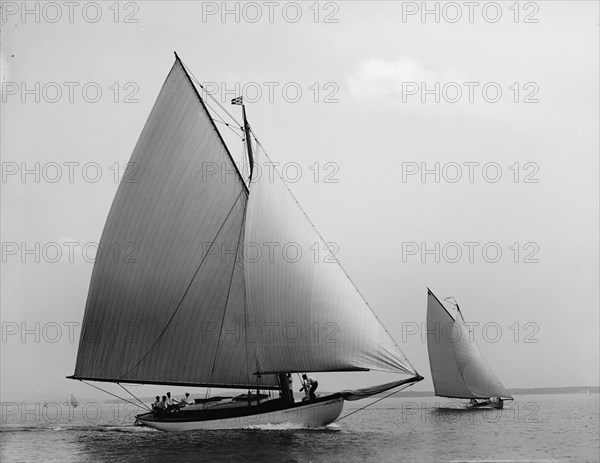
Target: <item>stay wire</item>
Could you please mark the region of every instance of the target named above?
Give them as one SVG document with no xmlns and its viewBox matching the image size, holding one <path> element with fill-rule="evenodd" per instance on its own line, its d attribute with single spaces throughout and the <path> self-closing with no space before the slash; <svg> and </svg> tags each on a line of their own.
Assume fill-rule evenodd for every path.
<svg viewBox="0 0 600 463">
<path fill-rule="evenodd" d="M 235 207 L 242 193 L 241 190 L 212 241 L 210 246 L 203 257 L 199 265 L 191 279 L 177 306 L 164 328 L 155 341 L 140 360 L 121 377 L 124 378 L 141 364 L 158 343 L 170 325 L 182 305 L 183 302 L 204 262 L 209 252 L 224 226 Z"/>
<path fill-rule="evenodd" d="M 117 383 L 118 385 L 135 399 L 147 409 L 150 411 L 152 411 L 146 404 L 141 401 L 138 397 L 133 394 L 122 385 L 123 384 Z"/>
<path fill-rule="evenodd" d="M 185 68 L 187 72 L 191 77 L 194 82 L 203 90 L 205 94 L 215 102 L 238 126 L 242 126 L 241 125 L 221 104 L 212 94 L 207 91 L 204 87 L 198 80 L 188 67 L 184 65 Z"/>
<path fill-rule="evenodd" d="M 240 227 L 240 231 L 238 237 L 238 241 L 230 278 L 229 285 L 222 318 L 221 322 L 221 326 L 217 340 L 217 345 L 215 350 L 215 354 L 211 371 L 211 375 L 213 374 L 215 369 L 216 363 L 218 356 L 220 344 L 228 303 L 230 297 L 232 284 L 234 279 L 235 273 L 240 247 L 242 240 L 242 233 L 244 229 L 245 220 L 246 214 L 246 207 L 244 210 L 243 216 Z"/>
<path fill-rule="evenodd" d="M 224 121 L 213 118 L 214 122 L 218 123 L 223 124 L 229 128 L 236 136 L 242 140 L 244 140 L 244 137 L 240 134 L 234 130 L 232 125 L 225 122 Z M 210 107 L 208 104 L 207 106 L 210 108 Z"/>
<path fill-rule="evenodd" d="M 339 421 L 363 410 L 370 406 L 371 406 L 397 393 L 415 383 L 410 383 L 402 386 L 404 386 L 405 387 L 401 387 L 395 391 L 392 392 L 383 397 L 382 397 L 375 401 L 349 413 L 333 421 L 332 423 L 335 423 Z"/>
<path fill-rule="evenodd" d="M 79 380 L 85 384 L 95 388 L 101 391 L 110 395 L 126 402 L 132 405 L 137 407 L 142 408 L 141 406 L 117 395 L 110 392 L 106 390 L 92 384 L 84 380 Z"/>
</svg>

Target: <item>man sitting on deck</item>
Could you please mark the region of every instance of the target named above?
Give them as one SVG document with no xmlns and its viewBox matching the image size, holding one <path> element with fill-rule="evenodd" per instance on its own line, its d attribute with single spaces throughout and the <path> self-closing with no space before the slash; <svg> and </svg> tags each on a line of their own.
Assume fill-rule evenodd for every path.
<svg viewBox="0 0 600 463">
<path fill-rule="evenodd" d="M 188 405 L 190 405 L 194 403 L 192 399 L 191 400 L 190 395 L 187 391 L 185 394 L 185 395 L 179 402 L 180 407 L 182 407 L 182 408 Z"/>
<path fill-rule="evenodd" d="M 312 400 L 316 399 L 315 392 L 318 386 L 318 381 L 311 377 L 309 377 L 305 374 L 302 375 L 303 381 L 303 385 L 300 391 L 305 390 L 307 395 L 303 400 Z"/>
<path fill-rule="evenodd" d="M 156 396 L 157 400 L 158 401 L 153 404 L 152 408 L 155 413 L 161 413 L 166 411 L 167 409 L 166 400 L 166 396 L 162 396 L 162 400 L 158 400 L 159 396 Z"/>
<path fill-rule="evenodd" d="M 170 392 L 167 392 L 166 405 L 166 407 L 167 411 L 171 411 L 179 408 L 178 403 L 179 402 L 172 398 Z"/>
<path fill-rule="evenodd" d="M 156 396 L 156 400 L 155 401 L 152 405 L 152 410 L 154 411 L 158 411 L 162 409 L 162 405 L 161 403 L 160 396 Z"/>
</svg>

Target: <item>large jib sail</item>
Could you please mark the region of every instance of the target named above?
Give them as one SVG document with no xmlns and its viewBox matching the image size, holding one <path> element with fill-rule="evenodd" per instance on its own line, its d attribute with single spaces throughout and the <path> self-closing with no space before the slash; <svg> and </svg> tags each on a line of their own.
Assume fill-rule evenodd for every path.
<svg viewBox="0 0 600 463">
<path fill-rule="evenodd" d="M 492 371 L 482 354 L 474 338 L 470 333 L 460 314 L 454 317 L 450 314 L 432 292 L 428 288 L 427 321 L 427 342 L 431 371 L 436 396 L 469 399 L 478 399 L 494 397 L 511 398 L 509 393 Z"/>
<path fill-rule="evenodd" d="M 85 312 L 74 378 L 104 381 L 199 385 L 243 388 L 251 386 L 278 387 L 276 376 L 254 376 L 259 361 L 244 341 L 247 321 L 243 250 L 247 188 L 239 176 L 207 175 L 217 170 L 232 173 L 237 169 L 203 102 L 180 61 L 176 59 L 135 147 L 130 162 L 137 170 L 135 175 L 122 180 L 111 208 L 99 245 L 101 253 L 94 266 Z M 128 253 L 117 256 L 110 249 L 127 249 Z"/>
<path fill-rule="evenodd" d="M 261 371 L 268 372 L 295 371 L 328 371 L 377 370 L 416 375 L 416 372 L 401 350 L 385 329 L 337 261 L 330 255 L 324 242 L 295 199 L 278 173 L 266 168 L 271 164 L 259 144 L 255 154 L 256 163 L 260 168 L 252 182 L 246 220 L 245 241 L 247 256 L 244 268 L 249 314 L 257 333 L 253 343 L 261 360 Z"/>
</svg>

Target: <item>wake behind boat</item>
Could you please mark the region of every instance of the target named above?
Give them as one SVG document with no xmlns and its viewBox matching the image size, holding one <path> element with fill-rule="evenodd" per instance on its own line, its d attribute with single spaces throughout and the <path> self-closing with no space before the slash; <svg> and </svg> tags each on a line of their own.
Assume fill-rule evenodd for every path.
<svg viewBox="0 0 600 463">
<path fill-rule="evenodd" d="M 427 344 L 433 383 L 436 396 L 452 398 L 469 399 L 468 408 L 503 408 L 504 400 L 514 400 L 493 372 L 483 356 L 474 338 L 465 323 L 459 306 L 455 303 L 456 315 L 452 316 L 449 312 L 433 293 L 428 288 L 427 319 Z"/>
<path fill-rule="evenodd" d="M 356 400 L 389 390 L 405 387 L 422 380 L 337 261 L 314 259 L 311 249 L 329 249 L 279 175 L 253 175 L 258 166 L 274 166 L 252 133 L 241 96 L 231 102 L 242 105 L 243 124 L 226 124 L 201 95 L 202 89 L 177 56 L 133 152 L 129 165 L 136 167 L 135 180 L 126 176 L 122 179 L 102 233 L 99 249 L 133 242 L 136 259 L 116 259 L 105 252 L 96 259 L 87 300 L 75 372 L 71 379 L 113 382 L 242 389 L 248 391 L 247 401 L 215 400 L 168 411 L 154 411 L 136 416 L 139 422 L 165 431 L 235 428 L 256 424 L 294 423 L 309 427 L 323 426 L 339 418 L 345 400 Z M 400 374 L 405 377 L 387 384 L 319 397 L 311 393 L 309 400 L 294 404 L 289 393 L 288 372 L 343 372 L 376 370 Z M 239 128 L 248 165 L 237 166 L 215 122 Z M 261 391 L 280 390 L 279 397 L 261 397 Z M 256 258 L 256 248 L 262 251 L 262 258 Z"/>
</svg>

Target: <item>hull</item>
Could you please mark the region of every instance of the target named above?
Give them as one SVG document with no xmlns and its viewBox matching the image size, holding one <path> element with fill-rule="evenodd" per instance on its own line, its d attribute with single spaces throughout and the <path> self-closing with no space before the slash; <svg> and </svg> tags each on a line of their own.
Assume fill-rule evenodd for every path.
<svg viewBox="0 0 600 463">
<path fill-rule="evenodd" d="M 293 426 L 308 428 L 313 428 L 325 426 L 338 418 L 342 411 L 344 398 L 338 396 L 329 396 L 308 402 L 304 402 L 292 405 L 285 405 L 276 400 L 269 401 L 257 406 L 226 408 L 215 407 L 207 410 L 166 413 L 161 416 L 149 413 L 136 416 L 137 421 L 144 425 L 164 431 L 172 431 L 176 432 L 198 430 L 240 429 L 258 425 L 289 424 Z"/>
<path fill-rule="evenodd" d="M 492 400 L 488 400 L 486 401 L 477 403 L 473 405 L 469 404 L 466 408 L 473 409 L 503 409 L 504 405 L 503 400 L 497 401 Z"/>
</svg>

